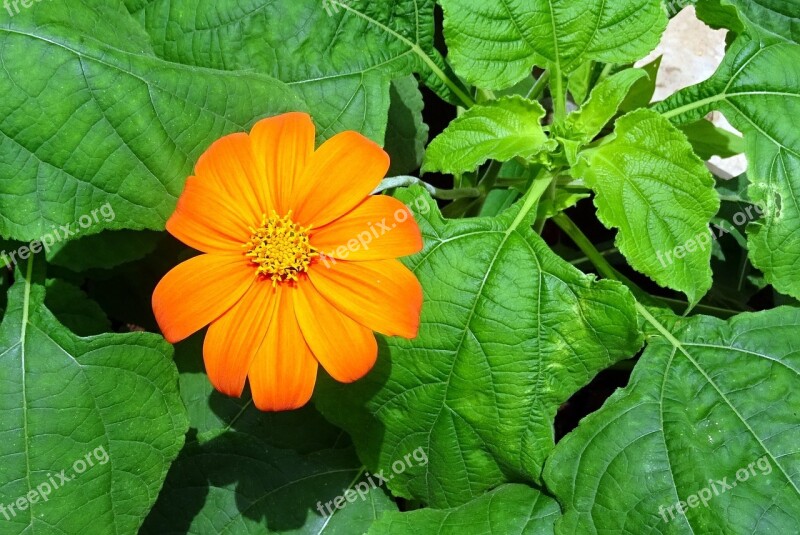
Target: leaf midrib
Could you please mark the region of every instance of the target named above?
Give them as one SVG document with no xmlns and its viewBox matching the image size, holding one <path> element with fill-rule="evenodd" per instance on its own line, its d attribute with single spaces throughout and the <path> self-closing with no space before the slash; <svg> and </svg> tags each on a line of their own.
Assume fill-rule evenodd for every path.
<svg viewBox="0 0 800 535">
<path fill-rule="evenodd" d="M 641 304 L 637 302 L 636 307 L 640 314 L 664 336 L 675 349 L 683 354 L 689 361 L 701 374 L 708 384 L 711 385 L 721 399 L 737 417 L 749 433 L 777 467 L 795 491 L 798 496 L 800 496 L 800 490 L 778 461 L 734 405 L 708 374 L 690 354 L 686 349 L 683 343 L 679 340 Z M 725 350 L 734 351 L 738 351 L 740 348 L 728 347 L 724 347 Z"/>
</svg>

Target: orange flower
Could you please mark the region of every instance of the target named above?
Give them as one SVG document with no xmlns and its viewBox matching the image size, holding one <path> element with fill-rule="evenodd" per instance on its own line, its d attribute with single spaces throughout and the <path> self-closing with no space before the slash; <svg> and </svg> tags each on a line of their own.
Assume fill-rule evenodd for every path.
<svg viewBox="0 0 800 535">
<path fill-rule="evenodd" d="M 204 344 L 204 360 L 209 379 L 220 392 L 239 398 L 248 377 L 254 402 L 260 410 L 278 411 L 302 407 L 312 395 L 319 362 L 336 381 L 353 382 L 368 373 L 377 358 L 377 345 L 372 331 L 413 339 L 417 334 L 422 298 L 421 286 L 413 274 L 395 258 L 420 251 L 422 244 L 419 228 L 404 204 L 388 196 L 369 196 L 388 170 L 389 157 L 378 145 L 352 130 L 335 135 L 315 150 L 315 129 L 308 114 L 289 113 L 258 122 L 249 134 L 239 133 L 220 138 L 202 155 L 166 227 L 180 241 L 204 253 L 177 266 L 164 277 L 154 291 L 152 302 L 155 316 L 167 340 L 175 344 L 210 323 Z"/>
</svg>

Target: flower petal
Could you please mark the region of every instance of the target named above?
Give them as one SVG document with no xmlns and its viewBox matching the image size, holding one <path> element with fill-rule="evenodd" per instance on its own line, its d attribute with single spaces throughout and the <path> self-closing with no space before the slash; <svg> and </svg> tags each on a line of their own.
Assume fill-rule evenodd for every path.
<svg viewBox="0 0 800 535">
<path fill-rule="evenodd" d="M 397 260 L 381 260 L 379 261 L 355 262 L 342 261 L 330 263 L 327 269 L 324 262 L 315 264 L 309 272 L 309 279 L 324 297 L 341 311 L 368 328 L 386 335 L 410 338 L 416 337 L 419 325 L 422 302 L 422 290 L 418 281 L 410 271 Z"/>
<path fill-rule="evenodd" d="M 251 267 L 243 254 L 236 255 L 202 255 L 194 257 L 180 264 L 167 273 L 154 290 L 152 304 L 156 319 L 166 339 L 171 343 L 175 343 L 187 337 L 218 318 L 239 301 L 255 279 L 256 270 Z"/>
<path fill-rule="evenodd" d="M 293 189 L 292 204 L 298 221 L 305 225 L 313 224 L 316 228 L 322 226 L 342 216 L 360 203 L 377 187 L 389 168 L 389 156 L 380 146 L 357 132 L 347 131 L 335 135 L 320 146 L 310 159 L 300 181 Z"/>
<path fill-rule="evenodd" d="M 226 204 L 226 195 L 211 181 L 191 176 L 186 183 L 184 191 L 180 197 L 175 211 L 166 224 L 167 230 L 179 240 L 193 248 L 208 253 L 233 253 L 242 251 L 242 246 L 252 234 L 248 228 L 259 221 L 247 221 L 241 212 L 236 212 L 233 204 Z"/>
<path fill-rule="evenodd" d="M 315 144 L 315 127 L 309 115 L 304 113 L 292 112 L 261 120 L 253 128 L 250 133 L 252 149 L 256 156 L 256 163 L 261 175 L 265 178 L 275 210 L 282 216 L 287 214 L 292 207 L 291 202 L 292 189 L 302 173 L 314 150 Z"/>
<path fill-rule="evenodd" d="M 304 339 L 296 318 L 292 292 L 297 290 L 287 285 L 279 285 L 276 297 L 277 302 L 274 308 L 267 334 L 252 363 L 248 374 L 254 403 L 261 411 L 276 411 L 296 409 L 306 404 L 313 393 L 318 365 Z"/>
<path fill-rule="evenodd" d="M 237 133 L 220 138 L 200 157 L 195 169 L 195 174 L 199 179 L 208 181 L 216 185 L 218 190 L 224 193 L 225 197 L 220 200 L 222 204 L 229 206 L 250 225 L 258 224 L 265 213 L 269 213 L 272 208 L 268 195 L 264 174 L 258 167 L 249 136 L 244 133 Z"/>
<path fill-rule="evenodd" d="M 240 397 L 253 360 L 266 335 L 277 299 L 275 290 L 271 284 L 261 281 L 252 284 L 246 293 L 233 307 L 212 323 L 208 330 L 204 343 L 203 353 L 206 370 L 210 381 L 218 391 L 230 396 Z"/>
<path fill-rule="evenodd" d="M 422 249 L 423 244 L 420 230 L 409 209 L 401 202 L 391 197 L 381 195 L 370 197 L 344 216 L 322 227 L 312 231 L 311 242 L 321 253 L 334 258 L 355 261 L 391 259 L 416 253 Z"/>
<path fill-rule="evenodd" d="M 299 284 L 294 294 L 295 309 L 298 322 L 304 337 L 316 359 L 333 378 L 341 382 L 351 382 L 361 378 L 373 367 L 377 357 L 377 343 L 372 331 L 346 316 L 327 301 L 307 280 L 305 284 Z"/>
</svg>

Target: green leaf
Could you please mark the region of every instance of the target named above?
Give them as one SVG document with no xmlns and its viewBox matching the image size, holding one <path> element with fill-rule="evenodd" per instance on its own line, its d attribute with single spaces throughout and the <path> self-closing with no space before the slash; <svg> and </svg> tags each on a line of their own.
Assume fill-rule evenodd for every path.
<svg viewBox="0 0 800 535">
<path fill-rule="evenodd" d="M 110 231 L 88 236 L 71 241 L 62 241 L 51 247 L 46 256 L 49 263 L 67 268 L 73 271 L 79 272 L 97 268 L 110 269 L 126 263 L 141 259 L 154 251 L 159 241 L 163 238 L 163 234 L 150 231 L 137 231 L 123 230 L 121 231 Z"/>
<path fill-rule="evenodd" d="M 438 136 L 429 144 L 422 170 L 426 172 L 439 171 L 452 174 L 459 174 L 474 170 L 490 159 L 505 161 L 518 157 L 529 159 L 544 151 L 548 151 L 554 149 L 554 143 L 549 140 L 541 125 L 541 120 L 545 115 L 545 111 L 539 103 L 516 96 L 509 96 L 485 105 L 476 105 L 456 119 Z"/>
<path fill-rule="evenodd" d="M 800 309 L 784 307 L 764 312 L 740 315 L 726 321 L 700 316 L 687 319 L 672 318 L 660 326 L 634 370 L 629 386 L 613 395 L 600 410 L 582 421 L 578 428 L 560 442 L 547 463 L 544 478 L 566 511 L 556 530 L 561 534 L 618 532 L 687 534 L 714 533 L 794 533 L 800 513 L 800 455 L 797 450 L 797 413 L 800 406 L 800 360 L 796 342 L 800 337 Z M 682 502 L 686 515 L 678 514 L 675 504 Z"/>
<path fill-rule="evenodd" d="M 203 535 L 226 533 L 317 533 L 327 535 L 363 533 L 382 512 L 398 510 L 382 488 L 373 488 L 344 433 L 327 422 L 311 407 L 289 412 L 263 413 L 255 408 L 247 391 L 240 400 L 215 392 L 203 370 L 202 355 L 203 336 L 198 334 L 176 346 L 176 363 L 180 366 L 180 393 L 188 409 L 193 436 L 171 468 L 157 502 L 142 529 L 141 534 L 185 533 Z M 339 509 L 332 503 L 326 508 L 327 503 L 345 494 Z"/>
<path fill-rule="evenodd" d="M 705 118 L 693 123 L 679 126 L 680 130 L 686 135 L 696 154 L 704 160 L 708 160 L 714 156 L 725 158 L 731 157 L 745 152 L 745 144 L 742 137 L 727 130 L 717 127 Z"/>
<path fill-rule="evenodd" d="M 556 74 L 568 74 L 589 60 L 611 63 L 628 63 L 645 56 L 657 45 L 667 23 L 667 16 L 659 0 L 587 0 L 581 3 L 570 0 L 532 0 L 525 2 L 498 0 L 487 0 L 477 4 L 470 0 L 440 0 L 445 13 L 444 30 L 450 58 L 456 72 L 468 82 L 486 89 L 505 89 L 528 75 L 535 64 L 553 67 Z"/>
<path fill-rule="evenodd" d="M 685 136 L 658 113 L 648 110 L 638 110 L 617 120 L 615 132 L 610 141 L 583 153 L 586 165 L 576 171 L 597 194 L 595 198 L 599 218 L 607 228 L 619 228 L 616 244 L 634 269 L 647 275 L 660 285 L 684 292 L 692 303 L 696 303 L 711 286 L 709 221 L 719 208 L 719 200 L 714 189 L 714 180 L 702 161 L 694 153 Z"/>
<path fill-rule="evenodd" d="M 578 105 L 582 105 L 588 96 L 593 82 L 597 79 L 600 73 L 597 71 L 598 64 L 590 61 L 582 64 L 569 75 L 567 82 L 567 88 L 574 102 Z"/>
<path fill-rule="evenodd" d="M 88 235 L 107 229 L 161 229 L 173 209 L 178 195 L 198 156 L 216 139 L 230 132 L 247 130 L 257 118 L 305 106 L 286 85 L 264 74 L 215 71 L 171 63 L 152 56 L 149 47 L 138 46 L 147 38 L 129 14 L 108 14 L 92 0 L 54 0 L 36 4 L 5 21 L 0 29 L 0 60 L 4 66 L 0 75 L 0 117 L 0 235 L 26 241 L 35 240 L 66 224 L 74 231 L 79 222 L 109 204 L 116 216 L 112 219 L 96 218 L 81 234 Z M 95 21 L 103 15 L 103 22 L 89 28 L 85 21 Z"/>
<path fill-rule="evenodd" d="M 796 43 L 800 43 L 800 10 L 793 0 L 786 1 L 778 0 L 722 0 L 722 6 L 730 5 L 735 7 L 747 27 L 752 31 L 778 37 Z"/>
<path fill-rule="evenodd" d="M 557 501 L 527 486 L 516 484 L 509 484 L 497 488 L 459 507 L 441 510 L 425 509 L 403 513 L 397 512 L 384 514 L 370 529 L 369 534 L 376 535 L 403 535 L 423 533 L 451 534 L 462 533 L 478 533 L 486 535 L 538 535 L 553 534 L 555 520 L 561 515 Z"/>
<path fill-rule="evenodd" d="M 417 499 L 437 508 L 459 506 L 504 482 L 539 479 L 543 461 L 554 443 L 553 420 L 559 406 L 603 369 L 636 353 L 641 343 L 630 293 L 621 284 L 584 275 L 553 253 L 531 228 L 533 195 L 496 218 L 444 220 L 430 197 L 418 186 L 397 194 L 414 208 L 424 237 L 424 250 L 405 261 L 421 281 L 425 297 L 419 335 L 415 340 L 381 339 L 377 366 L 363 379 L 344 388 L 323 375 L 319 378 L 315 400 L 323 415 L 350 433 L 367 468 L 390 472 L 394 463 L 420 447 L 430 461 L 393 474 L 389 487 L 395 495 Z"/>
<path fill-rule="evenodd" d="M 650 104 L 654 96 L 657 86 L 658 75 L 663 56 L 658 56 L 655 60 L 641 67 L 648 75 L 648 77 L 639 79 L 630 90 L 627 96 L 619 108 L 622 112 L 629 112 L 639 108 L 646 107 Z"/>
<path fill-rule="evenodd" d="M 420 168 L 428 139 L 429 128 L 423 121 L 422 111 L 424 106 L 423 99 L 416 78 L 412 75 L 393 81 L 390 89 L 391 101 L 384 147 L 391 158 L 391 165 L 388 172 L 388 176 L 406 175 Z"/>
<path fill-rule="evenodd" d="M 700 0 L 695 4 L 697 18 L 699 19 L 714 29 L 728 29 L 737 34 L 744 32 L 744 26 L 735 7 L 725 2 L 725 0 Z"/>
<path fill-rule="evenodd" d="M 481 207 L 480 216 L 489 217 L 495 216 L 508 209 L 519 196 L 519 192 L 513 189 L 493 189 L 488 193 L 484 202 Z"/>
<path fill-rule="evenodd" d="M 591 141 L 613 119 L 629 92 L 636 82 L 648 76 L 647 72 L 641 69 L 626 69 L 603 80 L 595 86 L 590 95 L 589 100 L 584 103 L 579 110 L 570 114 L 567 119 L 566 126 L 568 138 L 584 143 Z"/>
<path fill-rule="evenodd" d="M 92 300 L 78 287 L 58 279 L 50 279 L 46 281 L 46 290 L 45 305 L 60 323 L 79 336 L 87 336 L 105 333 L 111 330 L 111 324 L 100 306 Z"/>
<path fill-rule="evenodd" d="M 713 110 L 721 111 L 735 128 L 744 134 L 750 184 L 748 192 L 750 199 L 765 209 L 764 218 L 748 227 L 751 260 L 756 267 L 763 271 L 766 278 L 778 291 L 800 299 L 800 280 L 795 269 L 800 262 L 800 136 L 794 120 L 800 113 L 800 45 L 788 43 L 763 44 L 741 36 L 730 49 L 718 71 L 707 81 L 681 91 L 656 108 L 678 125 L 694 122 Z"/>
<path fill-rule="evenodd" d="M 364 533 L 381 512 L 397 509 L 380 488 L 372 489 L 352 449 L 328 449 L 306 455 L 273 447 L 251 435 L 237 431 L 229 431 L 213 438 L 189 444 L 173 465 L 158 501 L 142 529 L 141 534 L 185 533 L 195 535 L 254 533 L 264 534 L 281 533 L 307 534 L 312 533 Z M 341 512 L 330 502 L 346 494 L 351 497 L 349 502 L 344 497 Z M 354 489 L 354 485 L 366 482 L 367 491 L 363 491 L 363 499 Z M 297 417 L 295 425 L 308 425 Z"/>
<path fill-rule="evenodd" d="M 318 126 L 318 139 L 323 140 L 343 130 L 357 130 L 378 142 L 383 143 L 390 103 L 390 81 L 415 72 L 420 73 L 424 81 L 444 97 L 456 102 L 458 98 L 472 100 L 447 75 L 447 67 L 433 45 L 435 0 L 391 0 L 376 2 L 365 0 L 293 0 L 289 2 L 275 2 L 271 0 L 250 0 L 245 9 L 239 1 L 198 2 L 194 0 L 148 0 L 129 7 L 152 37 L 156 53 L 163 58 L 180 63 L 233 71 L 251 71 L 271 75 L 289 84 L 307 103 Z"/>
<path fill-rule="evenodd" d="M 4 504 L 6 518 L 0 519 L 6 534 L 42 532 L 79 533 L 135 533 L 154 502 L 169 466 L 182 447 L 187 426 L 185 411 L 177 392 L 177 373 L 171 359 L 171 348 L 161 337 L 148 333 L 108 334 L 82 339 L 67 331 L 44 306 L 45 287 L 31 281 L 33 264 L 28 264 L 27 278 L 21 278 L 9 291 L 8 309 L 0 327 L 0 377 L 0 455 L 3 459 L 0 476 L 0 504 Z M 63 472 L 69 482 L 55 475 Z"/>
</svg>

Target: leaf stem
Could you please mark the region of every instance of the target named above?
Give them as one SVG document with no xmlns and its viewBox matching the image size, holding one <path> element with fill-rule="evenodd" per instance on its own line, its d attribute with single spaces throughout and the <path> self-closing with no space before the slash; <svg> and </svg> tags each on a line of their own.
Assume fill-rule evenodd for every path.
<svg viewBox="0 0 800 535">
<path fill-rule="evenodd" d="M 462 90 L 443 70 L 422 50 L 420 46 L 415 44 L 412 48 L 417 55 L 420 56 L 423 61 L 428 67 L 459 99 L 468 109 L 476 104 L 473 98 Z"/>
<path fill-rule="evenodd" d="M 24 342 L 26 334 L 29 315 L 30 297 L 34 259 L 34 255 L 31 255 L 28 260 L 26 269 L 24 294 L 22 316 L 21 335 L 21 340 Z"/>
<path fill-rule="evenodd" d="M 403 175 L 399 176 L 385 178 L 371 194 L 377 194 L 389 189 L 414 185 L 419 185 L 425 188 L 433 197 L 444 200 L 454 200 L 464 198 L 476 198 L 482 195 L 481 189 L 476 188 L 459 188 L 450 190 L 437 188 L 414 176 Z"/>
<path fill-rule="evenodd" d="M 566 118 L 566 96 L 564 86 L 564 81 L 559 67 L 556 67 L 553 74 L 551 82 L 551 96 L 553 100 L 554 122 L 559 123 L 563 122 Z"/>
<path fill-rule="evenodd" d="M 545 195 L 546 195 L 545 200 L 551 201 L 555 198 L 556 194 L 557 178 L 552 180 L 549 185 Z M 537 218 L 534 226 L 534 230 L 537 234 L 541 235 L 545 225 L 548 218 L 545 214 L 541 218 Z"/>
<path fill-rule="evenodd" d="M 487 167 L 483 175 L 478 182 L 478 186 L 484 193 L 488 193 L 494 186 L 498 175 L 502 166 L 502 163 L 496 160 L 492 160 Z"/>
<path fill-rule="evenodd" d="M 585 255 L 588 259 L 603 276 L 612 280 L 621 281 L 613 267 L 608 263 L 603 254 L 598 251 L 592 243 L 570 218 L 565 213 L 559 213 L 551 219 L 566 233 Z"/>
<path fill-rule="evenodd" d="M 550 70 L 545 70 L 536 81 L 527 94 L 525 98 L 532 100 L 538 100 L 544 92 L 544 91 L 547 86 L 551 76 Z"/>
<path fill-rule="evenodd" d="M 553 176 L 548 173 L 545 169 L 542 169 L 533 181 L 529 190 L 525 195 L 521 209 L 507 231 L 507 235 L 515 230 L 533 208 L 537 205 L 539 200 L 548 188 L 553 180 Z"/>
</svg>

